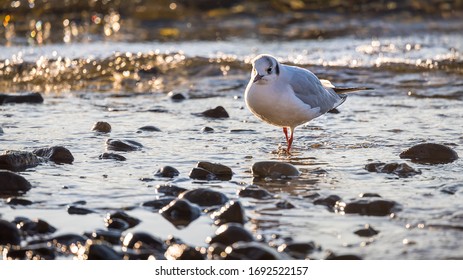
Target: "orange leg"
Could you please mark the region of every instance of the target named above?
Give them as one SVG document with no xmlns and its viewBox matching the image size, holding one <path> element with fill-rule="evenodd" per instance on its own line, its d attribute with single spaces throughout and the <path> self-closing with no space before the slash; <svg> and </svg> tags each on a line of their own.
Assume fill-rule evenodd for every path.
<svg viewBox="0 0 463 280">
<path fill-rule="evenodd" d="M 287 151 L 289 154 L 289 150 L 290 151 L 293 140 L 293 133 L 294 129 L 290 128 L 290 135 L 288 138 L 288 129 L 287 127 L 283 127 L 283 131 L 285 135 L 287 144 Z"/>
<path fill-rule="evenodd" d="M 283 127 L 283 131 L 285 135 L 286 140 L 287 144 L 289 140 L 288 135 L 287 127 Z"/>
</svg>

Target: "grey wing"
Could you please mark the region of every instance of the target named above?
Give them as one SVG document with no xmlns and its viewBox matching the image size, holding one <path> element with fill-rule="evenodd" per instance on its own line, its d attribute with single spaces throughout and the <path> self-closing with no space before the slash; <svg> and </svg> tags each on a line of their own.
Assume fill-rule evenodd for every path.
<svg viewBox="0 0 463 280">
<path fill-rule="evenodd" d="M 323 114 L 332 109 L 342 104 L 346 98 L 346 96 L 337 94 L 331 87 L 325 88 L 318 78 L 311 72 L 303 68 L 288 66 L 288 70 L 290 73 L 289 83 L 298 98 L 313 108 L 320 107 L 320 113 Z"/>
</svg>

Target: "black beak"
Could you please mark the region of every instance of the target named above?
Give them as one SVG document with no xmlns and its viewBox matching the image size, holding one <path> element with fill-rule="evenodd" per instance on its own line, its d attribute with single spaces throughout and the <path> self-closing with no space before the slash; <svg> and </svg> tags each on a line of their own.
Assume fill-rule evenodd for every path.
<svg viewBox="0 0 463 280">
<path fill-rule="evenodd" d="M 264 76 L 257 73 L 255 77 L 254 78 L 253 83 L 254 83 L 262 79 Z"/>
</svg>

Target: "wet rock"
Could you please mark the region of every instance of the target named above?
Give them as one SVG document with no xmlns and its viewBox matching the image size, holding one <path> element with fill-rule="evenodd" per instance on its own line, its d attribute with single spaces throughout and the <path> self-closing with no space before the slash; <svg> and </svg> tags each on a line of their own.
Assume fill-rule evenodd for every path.
<svg viewBox="0 0 463 280">
<path fill-rule="evenodd" d="M 29 246 L 22 248 L 18 249 L 14 249 L 10 248 L 6 254 L 6 259 L 17 260 L 55 260 L 56 256 L 54 249 L 46 244 L 41 244 L 36 246 Z"/>
<path fill-rule="evenodd" d="M 219 260 L 223 259 L 224 256 L 226 256 L 225 249 L 226 251 L 227 246 L 219 243 L 213 243 L 209 245 L 206 250 L 207 258 L 209 260 Z"/>
<path fill-rule="evenodd" d="M 107 122 L 101 121 L 99 121 L 95 123 L 92 128 L 92 131 L 94 131 L 102 133 L 107 133 L 111 132 L 111 125 Z"/>
<path fill-rule="evenodd" d="M 4 132 L 2 128 L 0 126 L 0 135 L 4 134 Z"/>
<path fill-rule="evenodd" d="M 199 114 L 201 115 L 210 118 L 229 118 L 229 115 L 227 111 L 221 106 L 217 106 L 216 108 L 207 110 L 201 113 Z"/>
<path fill-rule="evenodd" d="M 292 202 L 287 201 L 280 201 L 276 203 L 276 207 L 280 209 L 291 209 L 296 207 L 291 203 Z"/>
<path fill-rule="evenodd" d="M 2 219 L 0 219 L 0 245 L 19 245 L 21 240 L 21 238 L 20 233 L 15 224 Z"/>
<path fill-rule="evenodd" d="M 176 102 L 180 102 L 186 99 L 186 96 L 185 95 L 181 93 L 176 93 L 170 92 L 169 91 L 168 96 L 172 101 Z"/>
<path fill-rule="evenodd" d="M 235 243 L 228 247 L 225 251 L 228 254 L 222 259 L 227 260 L 281 260 L 290 259 L 286 254 L 277 252 L 276 250 L 262 243 L 257 242 L 239 242 Z"/>
<path fill-rule="evenodd" d="M 41 94 L 37 92 L 32 92 L 34 93 L 29 93 L 17 95 L 14 95 L 0 94 L 0 105 L 2 104 L 15 103 L 32 103 L 34 104 L 43 103 L 44 100 Z"/>
<path fill-rule="evenodd" d="M 12 197 L 7 199 L 6 202 L 8 205 L 12 205 L 17 206 L 15 205 L 27 206 L 33 204 L 33 202 L 29 200 L 25 199 L 18 198 Z"/>
<path fill-rule="evenodd" d="M 363 193 L 359 194 L 359 197 L 362 198 L 377 197 L 382 197 L 379 194 L 375 193 Z"/>
<path fill-rule="evenodd" d="M 216 175 L 209 171 L 202 168 L 195 167 L 190 171 L 189 176 L 191 179 L 204 180 L 210 181 L 211 180 L 216 180 L 218 179 Z"/>
<path fill-rule="evenodd" d="M 0 169 L 4 169 L 12 171 L 22 171 L 28 168 L 34 167 L 40 164 L 41 160 L 37 156 L 32 153 L 23 151 L 6 151 L 4 154 L 0 155 Z"/>
<path fill-rule="evenodd" d="M 77 258 L 80 260 L 122 260 L 122 255 L 118 253 L 108 244 L 106 242 L 93 240 L 87 240 L 83 250 L 77 250 Z"/>
<path fill-rule="evenodd" d="M 229 199 L 224 194 L 210 189 L 204 188 L 198 188 L 181 193 L 178 197 L 182 199 L 185 199 L 200 206 L 209 206 L 222 205 L 226 203 Z"/>
<path fill-rule="evenodd" d="M 444 145 L 432 143 L 423 143 L 414 146 L 404 151 L 400 154 L 400 158 L 406 158 L 410 159 L 414 162 L 424 164 L 443 164 L 452 162 L 458 159 L 458 154 L 452 149 Z"/>
<path fill-rule="evenodd" d="M 111 219 L 110 219 L 105 222 L 105 226 L 109 229 L 121 231 L 124 231 L 131 227 L 130 226 L 127 222 L 121 219 L 115 218 Z"/>
<path fill-rule="evenodd" d="M 216 231 L 214 237 L 207 237 L 206 241 L 208 244 L 219 243 L 227 246 L 240 241 L 249 242 L 254 241 L 254 236 L 239 223 L 228 223 L 220 226 Z"/>
<path fill-rule="evenodd" d="M 60 251 L 63 252 L 67 252 L 71 245 L 72 246 L 82 245 L 86 243 L 87 238 L 83 236 L 75 234 L 62 234 L 49 239 L 44 239 L 43 242 L 49 242 Z"/>
<path fill-rule="evenodd" d="M 107 153 L 105 152 L 99 156 L 99 159 L 112 159 L 118 161 L 126 161 L 126 158 L 124 156 L 114 153 Z"/>
<path fill-rule="evenodd" d="M 185 244 L 174 244 L 170 246 L 169 246 L 165 253 L 165 256 L 167 260 L 203 260 L 205 259 L 198 249 L 192 247 Z"/>
<path fill-rule="evenodd" d="M 119 219 L 125 221 L 129 226 L 131 228 L 139 224 L 141 221 L 140 219 L 133 217 L 124 212 L 120 211 L 119 211 L 112 213 L 108 213 L 104 219 L 105 223 L 112 219 Z"/>
<path fill-rule="evenodd" d="M 30 236 L 48 234 L 54 233 L 57 229 L 45 221 L 40 219 L 30 220 L 26 218 L 24 219 L 20 219 L 16 220 L 17 226 L 18 230 L 19 229 L 24 233 Z"/>
<path fill-rule="evenodd" d="M 93 240 L 95 240 L 104 241 L 114 245 L 118 245 L 121 244 L 121 231 L 111 230 L 103 230 L 99 229 L 89 233 L 85 233 L 84 235 L 89 238 Z"/>
<path fill-rule="evenodd" d="M 343 200 L 337 195 L 331 195 L 325 198 L 321 198 L 314 200 L 313 204 L 314 203 L 316 205 L 323 205 L 329 208 L 330 209 L 334 208 L 337 202 Z"/>
<path fill-rule="evenodd" d="M 334 253 L 330 253 L 326 258 L 326 260 L 362 260 L 362 258 L 356 255 L 350 254 L 341 255 L 337 255 Z"/>
<path fill-rule="evenodd" d="M 356 214 L 374 216 L 384 216 L 389 215 L 395 212 L 400 210 L 399 204 L 393 201 L 389 200 L 370 200 L 363 199 L 345 203 L 341 202 L 336 205 L 337 211 L 342 212 L 348 214 Z"/>
<path fill-rule="evenodd" d="M 171 178 L 175 177 L 179 175 L 179 171 L 175 168 L 171 166 L 164 166 L 159 169 L 158 169 L 154 175 L 155 176 L 160 177 Z"/>
<path fill-rule="evenodd" d="M 4 170 L 0 170 L 0 195 L 20 195 L 25 193 L 29 190 L 31 189 L 31 184 L 23 177 L 10 171 Z"/>
<path fill-rule="evenodd" d="M 155 210 L 158 210 L 166 206 L 167 205 L 177 197 L 164 197 L 159 199 L 149 201 L 142 203 L 142 206 L 147 207 L 149 207 Z"/>
<path fill-rule="evenodd" d="M 135 141 L 131 140 L 130 140 L 129 140 L 108 139 L 107 141 L 106 139 L 106 146 L 108 150 L 119 151 L 127 152 L 132 151 L 137 151 L 142 149 L 143 145 Z"/>
<path fill-rule="evenodd" d="M 67 210 L 68 214 L 73 215 L 85 215 L 89 214 L 94 213 L 94 211 L 89 209 L 75 206 L 69 206 Z"/>
<path fill-rule="evenodd" d="M 208 126 L 204 127 L 201 129 L 202 134 L 203 133 L 213 133 L 214 131 L 214 129 L 210 127 L 206 127 Z"/>
<path fill-rule="evenodd" d="M 246 218 L 244 209 L 242 205 L 239 201 L 229 201 L 223 206 L 218 210 L 212 213 L 210 217 L 214 220 L 214 224 L 219 226 L 228 223 L 236 223 L 243 224 L 246 222 Z"/>
<path fill-rule="evenodd" d="M 198 162 L 196 168 L 201 168 L 208 171 L 216 176 L 216 178 L 220 179 L 221 180 L 229 180 L 233 177 L 233 172 L 231 168 L 227 166 L 221 164 L 208 162 Z"/>
<path fill-rule="evenodd" d="M 365 164 L 365 169 L 370 172 L 374 172 L 392 174 L 398 175 L 399 177 L 404 178 L 419 174 L 421 174 L 421 171 L 417 170 L 416 170 L 405 163 L 385 163 L 380 162 L 376 163 L 370 163 L 366 165 Z"/>
<path fill-rule="evenodd" d="M 300 175 L 298 169 L 291 164 L 282 162 L 272 161 L 263 161 L 261 162 L 257 162 L 252 165 L 251 170 L 254 177 L 264 178 L 268 177 L 273 178 L 287 178 L 296 177 Z"/>
<path fill-rule="evenodd" d="M 279 246 L 277 250 L 279 251 L 277 252 L 282 252 L 286 253 L 292 257 L 296 259 L 305 259 L 307 256 L 315 251 L 317 251 L 321 250 L 321 247 L 317 245 L 313 242 L 312 241 L 310 242 L 291 242 L 285 243 Z"/>
<path fill-rule="evenodd" d="M 154 126 L 150 125 L 146 126 L 145 126 L 138 128 L 138 131 L 153 132 L 160 132 L 162 131 L 158 128 Z"/>
<path fill-rule="evenodd" d="M 238 195 L 241 197 L 249 197 L 257 199 L 268 199 L 273 198 L 273 195 L 271 193 L 264 189 L 260 187 L 253 185 L 245 187 L 241 188 L 238 192 Z"/>
<path fill-rule="evenodd" d="M 171 196 L 177 196 L 181 193 L 187 190 L 186 188 L 179 187 L 175 185 L 168 184 L 164 184 L 162 185 L 158 185 L 155 187 L 157 192 L 159 193 L 163 193 L 164 195 Z"/>
<path fill-rule="evenodd" d="M 380 232 L 376 230 L 368 224 L 365 224 L 364 228 L 358 230 L 353 233 L 355 234 L 362 237 L 371 237 L 378 234 Z"/>
<path fill-rule="evenodd" d="M 37 156 L 42 157 L 46 159 L 54 162 L 60 164 L 64 163 L 65 164 L 71 164 L 74 160 L 74 158 L 72 154 L 67 148 L 60 146 L 52 146 L 52 147 L 37 149 L 32 152 Z"/>
<path fill-rule="evenodd" d="M 164 253 L 166 249 L 165 243 L 159 238 L 147 233 L 143 232 L 136 232 L 134 233 L 127 233 L 124 237 L 122 241 L 122 246 L 125 248 L 141 250 L 153 250 L 162 253 Z"/>
<path fill-rule="evenodd" d="M 256 133 L 256 131 L 251 129 L 231 129 L 229 132 L 229 133 L 234 134 L 252 134 Z"/>
<path fill-rule="evenodd" d="M 188 226 L 188 225 L 199 217 L 201 213 L 201 209 L 197 206 L 184 199 L 176 199 L 160 210 L 159 213 L 176 227 L 181 228 Z"/>
<path fill-rule="evenodd" d="M 336 108 L 329 110 L 328 113 L 334 114 L 338 114 L 341 112 Z"/>
</svg>

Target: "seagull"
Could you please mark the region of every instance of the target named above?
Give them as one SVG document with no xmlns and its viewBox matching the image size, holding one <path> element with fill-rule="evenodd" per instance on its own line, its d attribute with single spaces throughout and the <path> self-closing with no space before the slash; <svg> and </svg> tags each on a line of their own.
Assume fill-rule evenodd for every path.
<svg viewBox="0 0 463 280">
<path fill-rule="evenodd" d="M 255 57 L 252 61 L 252 69 L 251 78 L 245 90 L 245 101 L 248 108 L 256 117 L 265 122 L 283 128 L 287 144 L 286 152 L 290 155 L 290 151 L 293 141 L 295 128 L 313 119 L 318 117 L 339 106 L 346 100 L 347 96 L 345 93 L 361 90 L 370 90 L 370 88 L 361 87 L 357 88 L 336 88 L 330 81 L 326 80 L 320 79 L 310 71 L 301 67 L 286 65 L 278 62 L 276 58 L 270 55 L 262 54 Z"/>
</svg>

